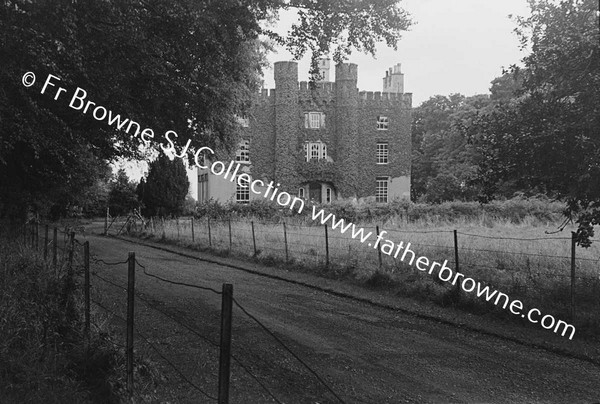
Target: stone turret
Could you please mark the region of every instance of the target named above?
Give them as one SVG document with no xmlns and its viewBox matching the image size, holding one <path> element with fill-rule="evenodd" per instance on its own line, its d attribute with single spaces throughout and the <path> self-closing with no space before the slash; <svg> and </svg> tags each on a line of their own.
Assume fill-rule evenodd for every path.
<svg viewBox="0 0 600 404">
<path fill-rule="evenodd" d="M 340 194 L 344 197 L 357 197 L 356 182 L 359 164 L 356 164 L 360 152 L 357 147 L 358 141 L 358 124 L 357 120 L 358 94 L 357 86 L 358 68 L 357 64 L 347 63 L 336 64 L 335 86 L 336 102 L 336 138 L 335 147 L 337 160 L 339 164 L 338 168 L 339 178 L 338 189 Z"/>
<path fill-rule="evenodd" d="M 275 177 L 273 180 L 281 184 L 281 189 L 294 194 L 297 187 L 297 175 L 295 171 L 295 158 L 298 148 L 298 115 L 299 117 L 298 104 L 298 65 L 295 61 L 274 62 L 275 96 L 275 154 L 274 158 L 275 168 Z"/>
</svg>

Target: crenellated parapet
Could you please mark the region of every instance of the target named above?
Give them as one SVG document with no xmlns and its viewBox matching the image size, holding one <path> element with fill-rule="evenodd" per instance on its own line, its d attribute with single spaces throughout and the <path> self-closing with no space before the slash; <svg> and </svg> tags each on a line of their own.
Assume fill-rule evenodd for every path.
<svg viewBox="0 0 600 404">
<path fill-rule="evenodd" d="M 359 103 L 362 105 L 370 105 L 368 104 L 377 105 L 396 105 L 408 108 L 412 108 L 412 93 L 397 93 L 365 91 L 359 91 Z"/>
</svg>

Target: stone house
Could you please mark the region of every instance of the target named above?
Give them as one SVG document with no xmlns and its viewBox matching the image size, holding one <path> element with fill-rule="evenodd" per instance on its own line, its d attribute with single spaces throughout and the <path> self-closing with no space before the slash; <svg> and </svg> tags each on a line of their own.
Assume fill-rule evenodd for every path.
<svg viewBox="0 0 600 404">
<path fill-rule="evenodd" d="M 237 152 L 229 157 L 243 166 L 239 173 L 246 172 L 253 178 L 260 178 L 265 184 L 270 181 L 276 182 L 281 190 L 298 197 L 326 203 L 340 198 L 384 203 L 396 198 L 410 199 L 411 140 L 411 112 L 412 94 L 404 92 L 403 75 L 398 64 L 386 71 L 383 80 L 383 92 L 366 92 L 357 90 L 358 66 L 351 63 L 338 64 L 335 68 L 335 81 L 329 81 L 330 60 L 322 59 L 320 63 L 322 81 L 314 83 L 298 82 L 298 66 L 296 62 L 275 62 L 274 67 L 275 89 L 261 91 L 247 117 L 240 119 L 242 126 Z M 253 192 L 245 184 L 229 181 L 206 169 L 198 171 L 198 200 L 234 201 L 243 203 L 263 197 Z"/>
</svg>

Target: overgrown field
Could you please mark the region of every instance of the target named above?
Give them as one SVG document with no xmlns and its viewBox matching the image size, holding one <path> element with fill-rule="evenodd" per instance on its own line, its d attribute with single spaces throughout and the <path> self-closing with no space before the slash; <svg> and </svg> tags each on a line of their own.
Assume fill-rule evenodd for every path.
<svg viewBox="0 0 600 404">
<path fill-rule="evenodd" d="M 418 219 L 409 221 L 402 215 L 387 217 L 379 221 L 363 221 L 357 224 L 367 232 L 388 231 L 385 237 L 395 242 L 411 243 L 411 251 L 439 262 L 446 260 L 451 268 L 456 269 L 454 229 L 457 233 L 458 269 L 467 276 L 496 288 L 514 299 L 522 300 L 526 308 L 538 308 L 544 313 L 571 322 L 571 259 L 572 247 L 570 230 L 575 230 L 572 225 L 556 233 L 561 223 L 559 204 L 540 204 L 536 207 L 509 207 L 510 213 L 498 209 L 494 219 L 481 210 L 479 215 L 423 215 Z M 398 294 L 431 300 L 443 305 L 459 306 L 473 312 L 508 316 L 507 312 L 471 294 L 458 293 L 450 285 L 384 254 L 379 262 L 378 251 L 340 231 L 329 228 L 326 240 L 324 227 L 300 217 L 271 220 L 236 215 L 234 219 L 195 218 L 193 239 L 191 217 L 172 220 L 153 219 L 145 228 L 133 227 L 141 235 L 172 240 L 199 248 L 209 248 L 220 253 L 253 256 L 263 262 L 281 265 L 298 270 L 315 272 L 323 276 L 351 279 L 371 287 L 392 289 Z M 578 335 L 591 335 L 600 329 L 600 241 L 596 240 L 590 248 L 575 247 L 574 310 Z"/>
</svg>

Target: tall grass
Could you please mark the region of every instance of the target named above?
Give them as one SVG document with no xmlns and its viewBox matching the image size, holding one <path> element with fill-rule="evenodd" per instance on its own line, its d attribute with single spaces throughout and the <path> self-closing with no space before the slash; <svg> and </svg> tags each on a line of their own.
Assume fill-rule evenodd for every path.
<svg viewBox="0 0 600 404">
<path fill-rule="evenodd" d="M 0 403 L 120 403 L 124 395 L 123 382 L 125 375 L 124 352 L 115 349 L 105 325 L 99 328 L 93 320 L 93 329 L 87 346 L 82 333 L 82 294 L 76 279 L 63 261 L 55 268 L 43 259 L 42 254 L 16 241 L 25 239 L 19 234 L 1 234 L 0 242 Z"/>
<path fill-rule="evenodd" d="M 351 210 L 339 206 L 325 207 L 326 212 L 337 212 L 350 219 L 375 235 L 377 227 L 388 232 L 384 237 L 395 242 L 411 243 L 411 248 L 416 254 L 440 262 L 447 260 L 450 267 L 456 268 L 453 231 L 458 230 L 458 260 L 460 272 L 499 290 L 514 299 L 521 299 L 527 308 L 535 307 L 566 321 L 570 321 L 571 243 L 569 228 L 558 234 L 547 234 L 560 226 L 562 203 L 517 199 L 485 206 L 469 203 L 450 203 L 426 207 L 413 204 L 410 209 L 413 219 L 408 220 L 405 214 L 389 216 L 390 209 L 384 207 L 386 213 L 364 214 L 367 207 Z M 210 219 L 210 241 L 208 229 L 209 218 L 194 218 L 194 244 L 206 248 L 210 245 L 214 251 L 254 257 L 263 261 L 329 276 L 344 277 L 371 287 L 390 288 L 401 294 L 434 301 L 443 305 L 451 304 L 479 313 L 507 314 L 490 303 L 464 293 L 457 293 L 454 287 L 382 253 L 380 267 L 378 251 L 336 230 L 328 229 L 329 266 L 325 268 L 327 253 L 324 227 L 302 217 L 274 217 L 270 220 L 250 216 L 246 217 L 238 213 L 227 219 Z M 600 267 L 600 241 L 596 241 L 590 248 L 576 248 L 575 305 L 578 334 L 600 331 L 600 279 L 597 272 Z M 142 234 L 192 244 L 191 217 L 176 220 L 154 221 L 144 229 L 138 228 Z M 229 229 L 231 225 L 231 245 Z"/>
</svg>

